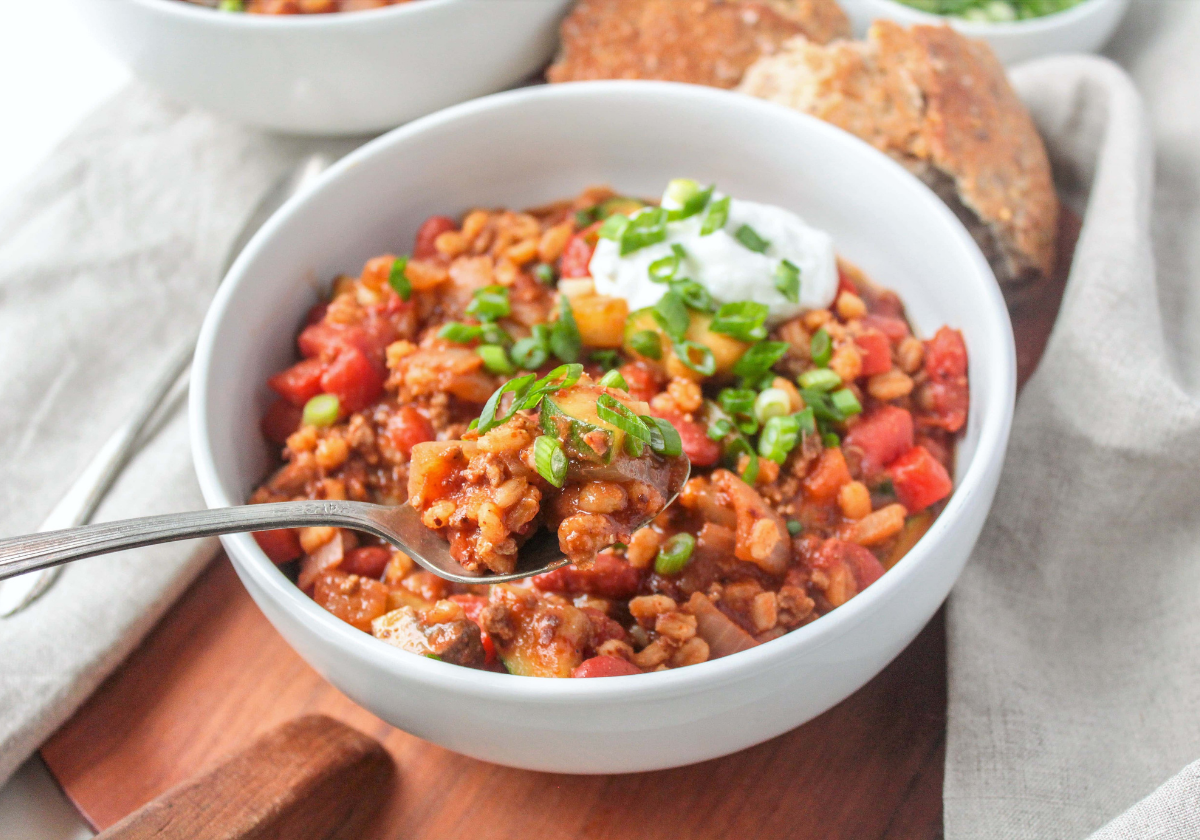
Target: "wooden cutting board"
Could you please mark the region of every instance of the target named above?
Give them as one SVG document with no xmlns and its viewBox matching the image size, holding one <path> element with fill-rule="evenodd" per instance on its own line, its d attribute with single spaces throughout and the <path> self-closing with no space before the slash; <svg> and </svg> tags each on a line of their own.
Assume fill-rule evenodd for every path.
<svg viewBox="0 0 1200 840">
<path fill-rule="evenodd" d="M 452 837 L 558 840 L 564 838 L 811 838 L 869 840 L 920 840 L 941 837 L 946 698 L 945 635 L 941 612 L 891 665 L 857 693 L 817 719 L 771 741 L 724 758 L 674 770 L 618 776 L 569 776 L 509 769 L 460 756 L 392 728 L 344 697 L 299 658 L 259 613 L 222 554 L 193 585 L 130 658 L 41 750 L 45 762 L 85 818 L 97 829 L 106 828 L 171 787 L 197 774 L 282 722 L 310 713 L 328 714 L 383 742 L 398 766 L 392 797 L 367 837 L 441 840 Z M 1055 319 L 1079 226 L 1078 217 L 1064 213 L 1060 267 L 1055 284 L 1011 306 L 1022 383 L 1035 368 Z"/>
</svg>

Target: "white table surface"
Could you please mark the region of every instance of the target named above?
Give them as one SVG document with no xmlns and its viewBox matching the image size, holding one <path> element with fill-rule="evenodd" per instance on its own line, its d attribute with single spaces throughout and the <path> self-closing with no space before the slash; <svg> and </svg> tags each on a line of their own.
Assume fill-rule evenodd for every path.
<svg viewBox="0 0 1200 840">
<path fill-rule="evenodd" d="M 0 4 L 0 80 L 0 114 L 4 130 L 0 132 L 0 201 L 4 201 L 15 187 L 35 169 L 80 120 L 129 81 L 128 72 L 92 41 L 66 0 L 8 1 Z M 64 796 L 39 759 L 31 759 L 0 791 L 0 837 L 4 840 L 79 840 L 93 836 Z"/>
</svg>

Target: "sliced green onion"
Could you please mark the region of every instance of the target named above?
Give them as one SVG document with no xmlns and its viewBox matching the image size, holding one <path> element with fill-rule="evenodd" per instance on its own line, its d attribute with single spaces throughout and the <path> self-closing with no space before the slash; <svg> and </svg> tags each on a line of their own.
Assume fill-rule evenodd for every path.
<svg viewBox="0 0 1200 840">
<path fill-rule="evenodd" d="M 674 278 L 679 268 L 681 260 L 676 254 L 673 253 L 660 258 L 650 263 L 648 270 L 649 279 L 653 282 L 660 283 L 664 283 Z"/>
<path fill-rule="evenodd" d="M 663 197 L 679 207 L 669 211 L 669 220 L 674 221 L 688 218 L 702 211 L 710 200 L 714 187 L 703 188 L 695 181 L 691 179 L 673 179 L 668 185 Z"/>
<path fill-rule="evenodd" d="M 597 220 L 596 218 L 597 206 L 588 208 L 577 211 L 574 215 L 574 225 L 577 230 L 581 230 L 588 227 Z"/>
<path fill-rule="evenodd" d="M 629 341 L 631 349 L 640 355 L 651 359 L 658 360 L 662 359 L 662 347 L 660 334 L 652 330 L 641 330 L 631 335 Z"/>
<path fill-rule="evenodd" d="M 438 332 L 438 337 L 452 342 L 465 344 L 480 338 L 482 331 L 481 327 L 458 322 L 448 322 Z"/>
<path fill-rule="evenodd" d="M 535 265 L 532 271 L 535 278 L 546 285 L 553 285 L 556 279 L 556 273 L 552 264 L 542 262 Z"/>
<path fill-rule="evenodd" d="M 516 342 L 510 352 L 512 360 L 520 367 L 527 370 L 536 370 L 546 363 L 549 357 L 549 347 L 548 343 L 550 330 L 545 324 L 537 324 L 532 328 L 531 335 Z"/>
<path fill-rule="evenodd" d="M 823 391 L 829 391 L 839 387 L 842 383 L 841 377 L 833 371 L 827 368 L 815 368 L 803 373 L 798 380 L 801 388 Z"/>
<path fill-rule="evenodd" d="M 832 404 L 828 392 L 812 389 L 801 389 L 800 393 L 806 405 L 812 412 L 816 420 L 823 422 L 843 422 L 846 418 L 837 407 Z"/>
<path fill-rule="evenodd" d="M 497 345 L 482 345 L 476 348 L 476 353 L 483 359 L 484 365 L 489 373 L 500 375 L 514 373 L 515 369 L 510 361 L 504 348 Z"/>
<path fill-rule="evenodd" d="M 798 520 L 790 519 L 786 521 L 786 525 L 788 532 L 791 536 L 797 536 L 803 529 L 803 525 Z"/>
<path fill-rule="evenodd" d="M 647 415 L 641 415 L 640 418 L 651 431 L 650 447 L 655 453 L 665 457 L 679 457 L 682 453 L 681 437 L 674 426 L 664 419 Z"/>
<path fill-rule="evenodd" d="M 521 397 L 519 408 L 525 410 L 533 409 L 538 405 L 545 394 L 568 388 L 574 385 L 580 378 L 583 372 L 583 365 L 577 363 L 558 366 L 549 372 L 546 376 L 532 384 Z M 536 378 L 535 374 L 529 375 Z"/>
<path fill-rule="evenodd" d="M 306 425 L 322 427 L 331 425 L 336 422 L 340 409 L 340 405 L 338 397 L 332 394 L 320 394 L 309 399 L 304 406 L 302 417 L 302 422 Z"/>
<path fill-rule="evenodd" d="M 800 273 L 799 268 L 784 258 L 777 267 L 774 274 L 774 284 L 776 289 L 789 301 L 793 303 L 799 303 L 800 287 Z"/>
<path fill-rule="evenodd" d="M 619 243 L 622 241 L 624 234 L 630 223 L 630 218 L 622 214 L 615 214 L 608 217 L 598 230 L 598 237 Z"/>
<path fill-rule="evenodd" d="M 624 378 L 618 370 L 611 370 L 603 375 L 599 381 L 600 386 L 615 388 L 628 391 L 628 384 Z"/>
<path fill-rule="evenodd" d="M 799 424 L 800 431 L 805 434 L 812 434 L 817 431 L 817 427 L 813 411 L 810 407 L 805 409 L 793 415 L 796 417 Z"/>
<path fill-rule="evenodd" d="M 754 391 L 747 389 L 739 389 L 727 388 L 722 390 L 718 396 L 718 401 L 722 409 L 730 415 L 739 430 L 745 434 L 754 434 L 758 429 L 758 422 L 755 416 L 754 408 L 757 395 Z"/>
<path fill-rule="evenodd" d="M 673 339 L 678 341 L 683 339 L 690 324 L 690 317 L 683 299 L 677 292 L 669 291 L 656 302 L 652 310 L 653 317 L 666 334 Z"/>
<path fill-rule="evenodd" d="M 564 483 L 569 464 L 561 444 L 558 440 L 551 436 L 543 435 L 537 438 L 534 443 L 534 458 L 536 471 L 548 482 L 556 488 L 561 488 Z"/>
<path fill-rule="evenodd" d="M 810 353 L 813 363 L 819 367 L 826 367 L 830 362 L 832 355 L 832 342 L 829 334 L 822 326 L 814 334 L 810 342 Z"/>
<path fill-rule="evenodd" d="M 220 0 L 218 9 L 222 11 L 235 12 L 244 12 L 244 5 L 243 0 Z"/>
<path fill-rule="evenodd" d="M 700 236 L 707 236 L 723 228 L 727 224 L 731 200 L 728 196 L 709 202 L 703 219 L 700 232 Z"/>
<path fill-rule="evenodd" d="M 661 575 L 668 576 L 677 574 L 683 570 L 691 560 L 697 540 L 689 533 L 678 533 L 666 541 L 660 548 L 655 561 L 655 572 Z"/>
<path fill-rule="evenodd" d="M 790 395 L 785 391 L 778 388 L 768 388 L 760 393 L 756 399 L 753 406 L 754 415 L 760 423 L 765 423 L 772 417 L 781 416 L 789 413 L 790 407 Z"/>
<path fill-rule="evenodd" d="M 607 394 L 602 394 L 597 399 L 596 403 L 597 415 L 599 419 L 614 426 L 629 435 L 644 443 L 649 443 L 651 438 L 650 430 L 642 420 L 626 406 Z"/>
<path fill-rule="evenodd" d="M 780 464 L 784 463 L 788 455 L 795 447 L 800 437 L 800 422 L 794 415 L 773 416 L 766 421 L 759 439 L 759 455 Z"/>
<path fill-rule="evenodd" d="M 760 470 L 758 454 L 745 437 L 738 435 L 727 444 L 725 450 L 725 458 L 732 468 L 736 469 L 742 453 L 748 456 L 748 461 L 745 470 L 741 472 L 740 476 L 744 482 L 752 486 L 756 483 Z"/>
<path fill-rule="evenodd" d="M 598 364 L 607 371 L 617 368 L 620 364 L 620 356 L 616 350 L 610 349 L 594 350 L 590 355 L 589 359 Z"/>
<path fill-rule="evenodd" d="M 709 439 L 716 440 L 720 440 L 730 434 L 734 429 L 733 425 L 728 419 L 722 418 L 718 418 L 710 424 L 706 430 L 706 435 Z"/>
<path fill-rule="evenodd" d="M 691 370 L 705 377 L 715 375 L 716 365 L 714 354 L 710 348 L 702 344 L 688 340 L 674 342 L 673 348 L 674 354 L 682 364 Z"/>
<path fill-rule="evenodd" d="M 390 270 L 388 280 L 389 284 L 404 301 L 408 301 L 411 297 L 412 291 L 411 283 L 406 275 L 406 270 L 408 262 L 408 256 L 401 256 L 394 261 Z"/>
<path fill-rule="evenodd" d="M 482 321 L 493 321 L 508 316 L 511 312 L 507 288 L 500 285 L 490 285 L 475 291 L 472 300 L 466 309 L 466 313 L 475 317 Z"/>
<path fill-rule="evenodd" d="M 481 327 L 481 338 L 484 343 L 501 345 L 506 347 L 512 343 L 512 339 L 510 335 L 497 324 L 490 322 L 485 322 Z"/>
<path fill-rule="evenodd" d="M 630 219 L 628 224 L 624 229 L 620 239 L 620 255 L 623 256 L 649 246 L 665 241 L 667 234 L 666 226 L 667 220 L 667 211 L 661 208 L 651 208 L 639 212 L 637 216 Z"/>
<path fill-rule="evenodd" d="M 835 432 L 826 432 L 822 437 L 822 442 L 826 448 L 836 448 L 840 446 L 840 438 Z"/>
<path fill-rule="evenodd" d="M 861 413 L 863 409 L 861 404 L 853 392 L 848 388 L 844 388 L 833 392 L 830 396 L 831 403 L 845 416 L 848 417 Z"/>
<path fill-rule="evenodd" d="M 742 341 L 753 342 L 762 340 L 766 335 L 765 321 L 769 313 L 769 308 L 765 304 L 747 301 L 722 304 L 709 326 L 711 331 L 728 335 Z"/>
<path fill-rule="evenodd" d="M 519 408 L 528 407 L 522 405 L 525 399 L 527 391 L 537 378 L 536 374 L 531 373 L 508 381 L 493 393 L 484 406 L 475 428 L 482 435 L 511 418 Z M 513 393 L 514 397 L 508 409 L 503 415 L 497 416 L 500 401 L 505 393 Z"/>
<path fill-rule="evenodd" d="M 669 288 L 680 296 L 687 307 L 693 310 L 705 313 L 710 313 L 716 309 L 716 305 L 708 289 L 695 281 L 684 278 L 670 281 Z"/>
<path fill-rule="evenodd" d="M 559 319 L 551 326 L 549 338 L 549 347 L 556 356 L 564 362 L 572 363 L 578 361 L 582 348 L 582 341 L 568 297 L 563 296 L 560 300 L 560 312 Z"/>
<path fill-rule="evenodd" d="M 765 374 L 787 351 L 789 346 L 786 342 L 766 341 L 761 341 L 747 350 L 733 367 L 733 373 L 738 376 L 747 377 L 759 376 Z"/>
<path fill-rule="evenodd" d="M 626 435 L 624 439 L 623 445 L 625 453 L 633 458 L 639 458 L 643 455 L 646 444 L 634 437 Z"/>
<path fill-rule="evenodd" d="M 763 239 L 753 228 L 748 225 L 743 225 L 735 232 L 735 238 L 745 247 L 749 250 L 759 253 L 763 253 L 769 248 L 771 243 L 767 240 Z"/>
</svg>

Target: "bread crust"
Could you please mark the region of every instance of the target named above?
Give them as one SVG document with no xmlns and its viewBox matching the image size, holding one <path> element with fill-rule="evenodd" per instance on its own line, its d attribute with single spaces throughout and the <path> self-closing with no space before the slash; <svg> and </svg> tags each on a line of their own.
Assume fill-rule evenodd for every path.
<svg viewBox="0 0 1200 840">
<path fill-rule="evenodd" d="M 759 59 L 747 72 L 739 90 L 794 107 L 846 129 L 900 160 L 928 183 L 963 217 L 964 209 L 976 218 L 965 218 L 1002 283 L 1013 286 L 1049 278 L 1054 266 L 1059 205 L 1045 148 L 1028 113 L 1009 83 L 1002 66 L 985 42 L 968 39 L 947 26 L 917 26 L 907 29 L 889 21 L 876 21 L 865 41 L 840 41 L 824 47 L 802 38 L 792 39 L 776 54 Z"/>
<path fill-rule="evenodd" d="M 777 49 L 785 40 L 802 34 L 818 44 L 849 32 L 849 23 L 835 0 L 581 0 L 561 25 L 561 53 L 546 75 L 552 83 L 596 79 L 647 79 L 677 81 L 727 88 L 736 86 L 749 66 L 761 56 Z"/>
</svg>

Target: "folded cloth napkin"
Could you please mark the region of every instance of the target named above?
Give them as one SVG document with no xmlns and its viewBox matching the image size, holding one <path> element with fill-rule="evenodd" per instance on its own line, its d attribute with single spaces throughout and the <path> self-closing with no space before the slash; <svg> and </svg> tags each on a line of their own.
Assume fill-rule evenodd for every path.
<svg viewBox="0 0 1200 840">
<path fill-rule="evenodd" d="M 1200 2 L 1136 2 L 1110 51 L 1134 78 L 1102 59 L 1073 57 L 1047 59 L 1015 69 L 1013 79 L 1047 139 L 1060 181 L 1087 212 L 1061 313 L 1039 369 L 1020 397 L 1001 485 L 986 529 L 949 602 L 949 721 L 944 800 L 947 839 L 1084 838 L 1161 785 L 1158 791 L 1092 836 L 1096 838 L 1200 838 L 1200 768 L 1188 764 L 1200 757 L 1200 401 L 1200 27 Z"/>
<path fill-rule="evenodd" d="M 0 535 L 32 532 L 148 386 L 169 354 L 193 334 L 215 289 L 226 250 L 263 194 L 301 155 L 318 147 L 336 153 L 347 145 L 286 140 L 243 129 L 197 111 L 166 103 L 135 87 L 117 97 L 81 126 L 36 174 L 0 207 L 0 478 Z M 215 552 L 215 540 L 165 545 L 90 559 L 68 566 L 58 584 L 24 613 L 0 623 L 0 784 L 65 719 L 130 651 Z M 184 414 L 178 410 L 130 467 L 96 517 L 98 521 L 205 507 L 193 475 Z"/>
</svg>

